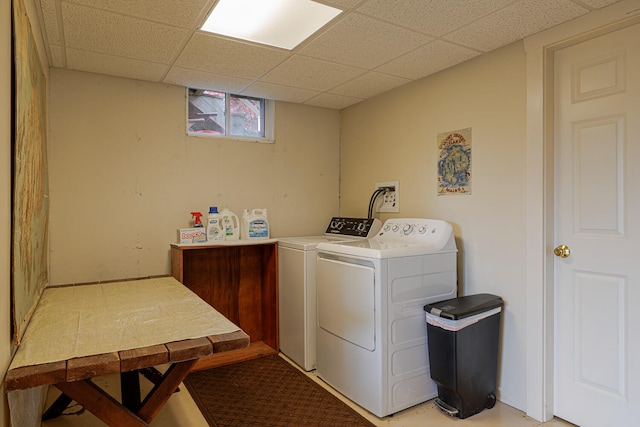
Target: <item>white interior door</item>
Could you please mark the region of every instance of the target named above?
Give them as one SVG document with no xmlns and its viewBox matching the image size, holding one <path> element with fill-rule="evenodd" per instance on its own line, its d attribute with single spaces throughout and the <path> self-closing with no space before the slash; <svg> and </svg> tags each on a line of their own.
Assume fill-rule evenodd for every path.
<svg viewBox="0 0 640 427">
<path fill-rule="evenodd" d="M 570 256 L 555 258 L 555 415 L 582 426 L 637 426 L 640 410 L 640 110 L 640 25 L 635 25 L 558 51 L 555 55 L 555 225 L 555 245 L 568 245 Z"/>
</svg>

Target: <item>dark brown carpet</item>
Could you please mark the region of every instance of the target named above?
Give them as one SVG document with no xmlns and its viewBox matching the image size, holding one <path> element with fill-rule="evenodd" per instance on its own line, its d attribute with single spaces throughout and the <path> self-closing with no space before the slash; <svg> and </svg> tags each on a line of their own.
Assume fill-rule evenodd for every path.
<svg viewBox="0 0 640 427">
<path fill-rule="evenodd" d="M 370 427 L 375 426 L 290 364 L 277 355 L 270 356 L 204 371 L 189 374 L 184 382 L 210 426 L 219 427 L 272 426 L 362 426 Z"/>
</svg>

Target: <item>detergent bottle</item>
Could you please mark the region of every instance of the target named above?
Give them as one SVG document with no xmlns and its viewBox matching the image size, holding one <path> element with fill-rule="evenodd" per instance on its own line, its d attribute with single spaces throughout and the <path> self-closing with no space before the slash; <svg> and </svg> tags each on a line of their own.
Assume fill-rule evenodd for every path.
<svg viewBox="0 0 640 427">
<path fill-rule="evenodd" d="M 218 212 L 217 207 L 213 206 L 214 207 L 210 207 L 209 213 L 207 219 L 207 241 L 224 240 L 224 233 L 222 229 L 221 218 L 220 214 Z"/>
<path fill-rule="evenodd" d="M 220 214 L 221 218 L 222 226 L 225 237 L 225 240 L 238 240 L 240 237 L 240 223 L 238 217 L 232 212 L 228 209 L 224 208 Z"/>
<path fill-rule="evenodd" d="M 269 239 L 269 227 L 267 217 L 267 209 L 252 209 L 254 210 L 244 209 L 242 217 L 242 239 Z"/>
</svg>

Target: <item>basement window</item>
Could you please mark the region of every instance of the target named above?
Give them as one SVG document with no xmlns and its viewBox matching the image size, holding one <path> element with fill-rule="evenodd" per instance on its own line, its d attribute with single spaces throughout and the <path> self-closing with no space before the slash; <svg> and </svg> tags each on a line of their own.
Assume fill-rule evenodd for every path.
<svg viewBox="0 0 640 427">
<path fill-rule="evenodd" d="M 263 142 L 273 142 L 273 101 L 259 98 L 231 94 L 212 90 L 196 89 L 188 88 L 187 115 L 187 131 L 188 135 L 202 136 L 229 137 L 241 139 L 256 140 Z"/>
</svg>

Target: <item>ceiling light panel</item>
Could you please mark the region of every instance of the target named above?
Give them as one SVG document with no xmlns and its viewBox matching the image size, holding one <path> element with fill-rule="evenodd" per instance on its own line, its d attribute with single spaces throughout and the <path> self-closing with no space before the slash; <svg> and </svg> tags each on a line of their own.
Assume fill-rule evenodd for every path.
<svg viewBox="0 0 640 427">
<path fill-rule="evenodd" d="M 201 29 L 209 32 L 287 49 L 292 49 L 342 12 L 341 10 L 309 0 L 219 0 Z"/>
</svg>

